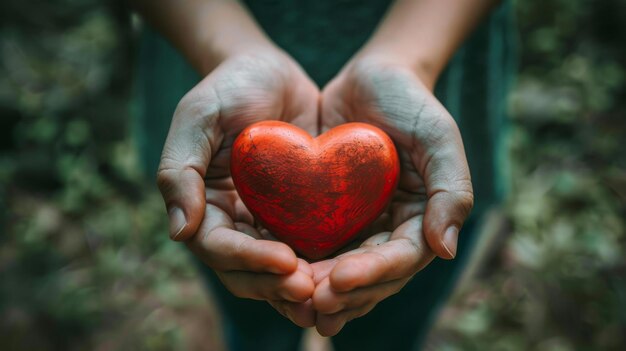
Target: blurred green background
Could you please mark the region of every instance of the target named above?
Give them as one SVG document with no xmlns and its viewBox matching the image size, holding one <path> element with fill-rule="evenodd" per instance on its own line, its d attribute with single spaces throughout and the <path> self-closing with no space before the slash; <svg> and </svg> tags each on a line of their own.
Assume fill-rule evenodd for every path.
<svg viewBox="0 0 626 351">
<path fill-rule="evenodd" d="M 140 174 L 132 127 L 137 21 L 133 21 L 121 1 L 71 0 L 3 1 L 0 7 L 0 350 L 222 350 L 217 314 L 182 246 L 168 240 L 163 204 L 155 186 Z M 479 250 L 454 297 L 444 309 L 426 344 L 427 350 L 626 350 L 626 0 L 552 0 L 531 2 L 516 1 L 519 28 L 520 64 L 516 85 L 510 97 L 512 190 L 504 206 L 490 214 Z"/>
</svg>

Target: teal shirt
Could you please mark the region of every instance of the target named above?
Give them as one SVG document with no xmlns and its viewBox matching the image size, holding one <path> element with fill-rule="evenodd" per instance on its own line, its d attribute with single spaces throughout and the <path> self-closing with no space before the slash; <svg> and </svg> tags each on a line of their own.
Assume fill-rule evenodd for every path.
<svg viewBox="0 0 626 351">
<path fill-rule="evenodd" d="M 480 25 L 455 54 L 436 86 L 436 95 L 456 120 L 461 130 L 470 167 L 475 195 L 474 215 L 480 215 L 491 205 L 498 202 L 506 191 L 507 171 L 505 137 L 507 128 L 505 115 L 506 95 L 515 68 L 514 35 L 511 2 L 504 2 Z M 389 5 L 390 0 L 370 0 L 366 2 L 353 0 L 318 1 L 291 0 L 249 0 L 246 4 L 258 22 L 273 40 L 297 61 L 321 88 L 329 81 L 364 43 L 371 35 Z M 200 77 L 169 44 L 148 29 L 141 41 L 139 75 L 139 112 L 136 121 L 136 129 L 144 167 L 149 174 L 155 174 L 161 151 L 175 107 L 182 96 L 198 82 Z"/>
</svg>

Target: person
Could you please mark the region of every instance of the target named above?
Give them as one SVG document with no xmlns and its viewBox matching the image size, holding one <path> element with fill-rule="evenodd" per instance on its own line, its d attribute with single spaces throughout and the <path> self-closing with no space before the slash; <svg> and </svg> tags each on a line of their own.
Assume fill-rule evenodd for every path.
<svg viewBox="0 0 626 351">
<path fill-rule="evenodd" d="M 133 0 L 133 7 L 159 35 L 147 28 L 140 46 L 138 138 L 146 169 L 157 171 L 157 181 L 167 207 L 171 239 L 184 243 L 200 262 L 221 307 L 228 346 L 232 350 L 296 350 L 303 327 L 315 326 L 321 335 L 332 337 L 335 350 L 407 350 L 419 344 L 458 275 L 475 241 L 476 223 L 488 208 L 499 201 L 506 188 L 502 171 L 504 97 L 514 62 L 511 5 L 488 0 L 304 1 L 257 0 L 244 3 L 223 0 Z M 401 180 L 390 205 L 368 239 L 342 255 L 315 262 L 303 261 L 285 244 L 267 239 L 239 198 L 229 175 L 230 145 L 241 130 L 254 122 L 275 119 L 286 121 L 316 135 L 343 123 L 357 121 L 375 125 L 389 134 L 397 146 L 401 163 Z"/>
</svg>

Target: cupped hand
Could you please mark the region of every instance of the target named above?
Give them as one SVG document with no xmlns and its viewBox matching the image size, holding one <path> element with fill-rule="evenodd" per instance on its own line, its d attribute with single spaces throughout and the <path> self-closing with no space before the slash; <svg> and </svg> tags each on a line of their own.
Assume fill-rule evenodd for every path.
<svg viewBox="0 0 626 351">
<path fill-rule="evenodd" d="M 314 290 L 313 271 L 307 262 L 298 258 L 287 245 L 273 240 L 256 226 L 252 215 L 245 207 L 234 188 L 229 169 L 230 149 L 234 139 L 242 129 L 255 122 L 263 120 L 278 119 L 292 123 L 306 130 L 313 135 L 317 135 L 319 90 L 295 62 L 277 48 L 239 54 L 224 61 L 182 98 L 175 112 L 163 151 L 157 177 L 157 183 L 165 201 L 170 221 L 170 235 L 173 240 L 182 241 L 206 264 L 214 270 L 227 289 L 239 297 L 268 301 L 280 312 L 300 326 L 313 326 L 314 316 L 310 299 Z"/>
<path fill-rule="evenodd" d="M 473 205 L 473 194 L 469 171 L 460 134 L 453 119 L 414 70 L 403 63 L 385 56 L 370 56 L 357 59 L 347 66 L 322 92 L 321 117 L 322 132 L 339 124 L 350 122 L 365 122 L 379 127 L 389 134 L 396 144 L 401 162 L 401 172 L 399 185 L 386 212 L 368 230 L 369 237 L 357 248 L 334 258 L 312 264 L 316 286 L 312 301 L 317 312 L 316 327 L 321 334 L 328 336 L 337 334 L 349 320 L 365 315 L 379 302 L 397 292 L 420 270 L 437 256 L 451 260 L 456 254 L 458 234 Z"/>
</svg>

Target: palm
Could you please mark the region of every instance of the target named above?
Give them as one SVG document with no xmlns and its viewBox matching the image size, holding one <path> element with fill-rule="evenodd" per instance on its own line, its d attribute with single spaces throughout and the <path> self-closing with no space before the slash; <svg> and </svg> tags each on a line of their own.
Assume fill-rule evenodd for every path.
<svg viewBox="0 0 626 351">
<path fill-rule="evenodd" d="M 429 120 L 416 114 L 436 112 L 424 107 L 431 92 L 419 84 L 410 72 L 393 69 L 395 68 L 371 70 L 364 66 L 360 72 L 349 78 L 340 78 L 332 82 L 324 91 L 322 122 L 322 129 L 328 129 L 340 124 L 350 122 L 365 122 L 379 127 L 389 134 L 396 143 L 401 165 L 400 181 L 388 207 L 377 222 L 367 230 L 369 235 L 395 230 L 398 226 L 412 218 L 423 216 L 428 198 L 422 170 L 418 170 L 416 166 L 421 164 L 424 157 L 423 148 L 418 148 L 410 133 L 421 126 L 413 121 Z"/>
<path fill-rule="evenodd" d="M 230 150 L 234 139 L 241 130 L 253 123 L 264 120 L 278 119 L 292 123 L 314 134 L 317 132 L 317 111 L 319 91 L 295 63 L 282 53 L 271 51 L 236 57 L 224 62 L 187 94 L 178 105 L 163 152 L 157 178 L 172 219 L 170 231 L 176 240 L 185 240 L 189 248 L 204 262 L 213 269 L 227 288 L 237 296 L 270 301 L 279 311 L 292 303 L 296 306 L 310 298 L 313 289 L 312 272 L 307 263 L 297 259 L 294 252 L 284 244 L 267 240 L 255 240 L 264 238 L 255 226 L 253 217 L 243 204 L 234 187 L 229 168 Z M 311 325 L 310 313 L 291 317 L 299 325 Z"/>
<path fill-rule="evenodd" d="M 359 62 L 348 67 L 323 90 L 322 97 L 322 131 L 347 122 L 365 122 L 379 127 L 390 135 L 396 144 L 401 162 L 401 171 L 399 185 L 385 213 L 363 233 L 364 240 L 359 246 L 336 257 L 312 264 L 317 288 L 313 297 L 315 307 L 320 313 L 317 319 L 318 330 L 325 335 L 335 335 L 346 321 L 366 314 L 381 300 L 399 291 L 413 275 L 424 267 L 437 255 L 450 258 L 455 255 L 441 239 L 447 228 L 459 228 L 471 206 L 471 185 L 459 132 L 451 117 L 411 70 L 402 66 L 376 60 Z"/>
<path fill-rule="evenodd" d="M 213 156 L 205 175 L 205 190 L 207 204 L 214 205 L 217 211 L 222 211 L 234 221 L 237 229 L 260 239 L 261 235 L 255 228 L 254 218 L 241 201 L 234 187 L 229 168 L 230 150 L 235 137 L 248 125 L 265 120 L 277 119 L 292 123 L 312 133 L 317 133 L 317 110 L 318 90 L 308 78 L 294 65 L 289 61 L 282 62 L 281 57 L 264 60 L 255 57 L 242 59 L 228 63 L 213 74 L 212 90 L 221 104 L 219 127 L 221 134 L 221 142 Z M 202 103 L 201 94 L 198 103 Z"/>
</svg>

